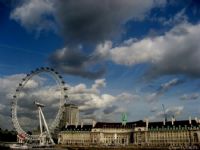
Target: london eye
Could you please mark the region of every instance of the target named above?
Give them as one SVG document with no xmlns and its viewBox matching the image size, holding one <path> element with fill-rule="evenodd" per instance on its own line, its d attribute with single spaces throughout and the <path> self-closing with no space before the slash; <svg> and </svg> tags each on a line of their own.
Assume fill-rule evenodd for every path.
<svg viewBox="0 0 200 150">
<path fill-rule="evenodd" d="M 37 68 L 37 69 L 32 71 L 24 77 L 18 85 L 13 96 L 12 102 L 11 102 L 12 122 L 19 136 L 22 136 L 27 142 L 40 141 L 41 135 L 41 133 L 37 132 L 37 134 L 32 134 L 26 131 L 21 124 L 22 123 L 18 117 L 19 106 L 19 100 L 21 96 L 21 93 L 25 88 L 28 82 L 34 78 L 36 76 L 38 76 L 45 73 L 46 74 L 52 78 L 57 86 L 57 91 L 59 91 L 60 95 L 59 99 L 57 103 L 58 107 L 58 109 L 56 113 L 54 118 L 52 119 L 48 125 L 49 126 L 48 129 L 51 133 L 58 127 L 63 110 L 63 106 L 66 101 L 68 97 L 66 93 L 67 91 L 67 87 L 65 86 L 65 82 L 63 81 L 63 77 L 56 71 L 52 68 L 46 67 L 42 67 L 41 68 Z M 41 107 L 43 107 L 43 104 L 35 103 L 36 106 L 37 104 L 38 110 L 41 110 Z M 39 119 L 41 119 L 41 114 L 43 118 L 44 117 L 42 111 L 40 111 L 39 114 Z M 40 123 L 40 128 L 41 130 L 42 128 Z M 35 111 L 37 111 L 36 107 L 35 106 Z M 29 99 L 26 99 L 26 101 L 29 101 Z M 34 99 L 37 100 L 37 97 Z M 41 120 L 39 120 L 38 122 L 40 121 L 41 124 L 41 122 Z M 33 105 L 35 104 L 33 103 L 32 103 Z"/>
</svg>

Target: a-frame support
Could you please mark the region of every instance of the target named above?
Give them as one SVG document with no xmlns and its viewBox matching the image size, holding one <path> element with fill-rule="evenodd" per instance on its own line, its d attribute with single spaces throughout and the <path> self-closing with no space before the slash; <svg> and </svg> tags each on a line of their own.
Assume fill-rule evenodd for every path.
<svg viewBox="0 0 200 150">
<path fill-rule="evenodd" d="M 37 102 L 35 102 L 35 104 L 38 108 L 39 119 L 40 133 L 40 140 L 39 138 L 40 144 L 39 142 L 40 146 L 42 146 L 55 145 L 55 144 L 51 136 L 48 126 L 43 113 L 41 108 L 45 106 L 44 105 Z M 44 132 L 43 129 L 43 123 L 44 125 Z"/>
</svg>

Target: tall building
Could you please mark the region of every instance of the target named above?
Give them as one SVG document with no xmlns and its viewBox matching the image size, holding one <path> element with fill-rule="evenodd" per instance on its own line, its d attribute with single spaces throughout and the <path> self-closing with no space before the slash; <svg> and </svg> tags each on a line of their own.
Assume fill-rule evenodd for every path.
<svg viewBox="0 0 200 150">
<path fill-rule="evenodd" d="M 79 111 L 78 106 L 77 106 L 73 104 L 65 104 L 63 107 L 63 113 L 62 117 L 60 121 L 60 128 L 63 128 L 67 126 L 68 125 L 77 125 L 79 121 Z"/>
</svg>

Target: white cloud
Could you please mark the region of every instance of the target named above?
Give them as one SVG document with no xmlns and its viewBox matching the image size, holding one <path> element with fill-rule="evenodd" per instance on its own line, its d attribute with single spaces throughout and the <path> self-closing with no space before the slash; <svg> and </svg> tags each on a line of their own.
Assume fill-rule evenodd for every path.
<svg viewBox="0 0 200 150">
<path fill-rule="evenodd" d="M 44 17 L 46 17 L 53 14 L 54 10 L 53 4 L 52 0 L 27 0 L 29 1 L 25 1 L 19 6 L 14 9 L 10 17 L 15 20 L 20 22 L 22 26 L 26 27 L 27 29 L 31 29 L 35 27 L 36 25 L 37 29 L 38 30 L 43 30 L 48 28 L 52 28 L 53 23 L 52 22 L 52 21 Z"/>
<path fill-rule="evenodd" d="M 113 113 L 115 113 L 120 112 L 124 110 L 123 106 L 120 104 L 117 103 L 122 102 L 122 104 L 126 104 L 129 103 L 134 102 L 140 99 L 138 95 L 134 94 L 126 93 L 128 92 L 123 92 L 120 94 L 115 96 L 111 94 L 107 93 L 101 93 L 100 88 L 104 87 L 106 86 L 106 82 L 105 79 L 97 79 L 91 86 L 91 88 L 88 88 L 85 84 L 81 84 L 74 86 L 70 86 L 69 84 L 69 99 L 71 103 L 75 103 L 79 105 L 80 106 L 79 109 L 84 112 L 86 112 L 86 115 L 94 115 L 96 111 L 101 111 L 106 110 L 106 112 Z"/>
<path fill-rule="evenodd" d="M 98 89 L 106 86 L 106 84 L 105 79 L 97 79 L 96 81 L 95 79 L 95 84 L 92 85 L 92 89 Z"/>
<path fill-rule="evenodd" d="M 109 94 L 101 94 L 100 89 L 101 88 L 106 86 L 106 84 L 105 79 L 99 79 L 95 80 L 94 84 L 91 85 L 91 88 L 87 88 L 87 86 L 86 85 L 82 83 L 75 86 L 74 87 L 70 86 L 69 89 L 69 99 L 72 103 L 76 103 L 80 106 L 80 110 L 90 110 L 90 113 L 92 113 L 99 109 L 102 109 L 106 107 L 112 103 L 112 102 L 116 101 L 116 97 L 113 96 Z"/>
<path fill-rule="evenodd" d="M 95 53 L 101 54 L 103 50 L 103 54 L 108 54 L 105 56 L 110 56 L 106 60 L 111 60 L 117 64 L 128 65 L 133 65 L 147 62 L 152 64 L 153 68 L 151 69 L 151 73 L 155 75 L 156 74 L 171 74 L 182 73 L 190 75 L 200 75 L 200 69 L 199 65 L 194 65 L 200 63 L 199 54 L 200 56 L 200 42 L 197 40 L 200 39 L 200 24 L 193 25 L 188 23 L 184 23 L 178 25 L 174 27 L 163 35 L 161 35 L 154 37 L 147 37 L 143 39 L 136 41 L 134 40 L 127 45 L 123 44 L 119 46 L 104 50 L 99 49 L 99 47 L 109 47 L 110 43 L 106 41 L 107 46 L 101 46 L 102 44 L 98 46 Z"/>
<path fill-rule="evenodd" d="M 39 86 L 39 83 L 36 81 L 31 79 L 27 82 L 26 87 L 27 88 L 31 88 L 29 89 L 34 88 L 35 88 Z"/>
<path fill-rule="evenodd" d="M 97 113 L 101 112 L 102 116 L 106 116 L 107 120 L 109 116 L 113 116 L 114 114 L 122 112 L 125 108 L 120 104 L 117 103 L 126 101 L 128 103 L 135 100 L 137 97 L 129 93 L 124 92 L 116 96 L 108 93 L 102 93 L 100 89 L 106 86 L 106 79 L 98 79 L 89 87 L 82 83 L 74 86 L 66 85 L 69 89 L 66 94 L 69 96 L 69 103 L 73 103 L 78 105 L 81 112 L 83 112 L 84 117 L 92 116 L 98 118 Z M 53 119 L 56 114 L 58 109 L 59 99 L 61 95 L 61 91 L 59 89 L 57 85 L 46 84 L 47 80 L 41 76 L 35 76 L 34 78 L 30 79 L 25 87 L 20 93 L 18 101 L 18 117 L 20 122 L 24 122 L 22 126 L 27 129 L 33 129 L 33 127 L 38 125 L 37 109 L 34 105 L 33 101 L 38 101 L 44 104 L 46 107 L 43 108 L 43 111 L 48 123 Z M 11 105 L 12 97 L 18 84 L 20 83 L 21 79 L 25 77 L 25 74 L 15 75 L 7 76 L 0 78 L 1 87 L 0 88 L 0 98 L 1 102 L 0 107 L 1 117 L 2 119 L 9 118 L 1 127 L 12 127 L 10 115 L 10 107 L 5 107 Z M 109 114 L 104 114 L 104 111 L 108 113 Z M 32 122 L 29 121 L 31 117 Z M 31 124 L 29 127 L 29 122 Z M 115 104 L 115 106 L 112 105 Z"/>
<path fill-rule="evenodd" d="M 114 102 L 115 102 L 115 97 L 111 95 L 107 94 L 104 94 L 100 96 L 93 94 L 90 95 L 91 99 L 85 103 L 85 105 L 80 106 L 80 109 L 83 110 L 94 108 L 97 110 L 103 108 L 107 107 L 108 105 Z"/>
</svg>

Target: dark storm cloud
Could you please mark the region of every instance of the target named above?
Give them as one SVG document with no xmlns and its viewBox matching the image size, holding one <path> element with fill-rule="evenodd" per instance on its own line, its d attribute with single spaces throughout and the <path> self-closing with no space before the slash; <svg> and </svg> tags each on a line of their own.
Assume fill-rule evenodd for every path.
<svg viewBox="0 0 200 150">
<path fill-rule="evenodd" d="M 60 50 L 58 50 L 53 54 L 51 55 L 49 59 L 50 63 L 53 67 L 55 67 L 60 71 L 67 74 L 76 75 L 86 78 L 93 79 L 99 78 L 105 73 L 105 69 L 102 65 L 97 71 L 91 71 L 94 64 L 95 66 L 98 60 L 96 58 L 96 62 L 94 61 L 93 56 L 89 55 L 87 55 L 81 51 L 73 48 L 72 49 L 64 48 Z"/>
<path fill-rule="evenodd" d="M 92 43 L 98 43 L 114 37 L 116 35 L 120 34 L 122 30 L 121 29 L 122 25 L 132 18 L 136 19 L 140 19 L 144 18 L 146 14 L 151 8 L 165 4 L 165 0 L 159 1 L 153 1 L 151 0 L 147 1 L 125 0 L 121 1 L 121 0 L 80 0 L 70 0 L 62 1 L 64 0 L 59 0 L 55 3 L 56 9 L 56 16 L 61 28 L 61 33 L 65 38 L 65 39 L 71 43 L 83 43 L 87 42 Z"/>
<path fill-rule="evenodd" d="M 112 3 L 104 1 L 93 1 L 89 0 L 81 1 L 76 2 L 72 0 L 67 0 L 69 1 L 59 1 L 58 6 L 58 18 L 60 23 L 61 29 L 61 33 L 67 40 L 73 43 L 94 42 L 100 42 L 103 40 L 111 38 L 114 34 L 116 34 L 119 29 L 120 23 L 119 24 L 119 19 L 115 17 L 116 16 L 111 17 L 113 14 L 112 9 L 109 9 L 109 7 L 112 8 Z"/>
<path fill-rule="evenodd" d="M 31 0 L 27 1 L 21 0 L 21 2 L 11 13 L 10 17 L 20 23 L 24 27 L 28 29 L 33 28 L 37 29 L 39 27 L 44 30 L 46 30 L 44 24 L 46 22 L 55 24 L 59 26 L 58 29 L 60 33 L 65 39 L 68 44 L 76 44 L 93 43 L 91 44 L 99 43 L 112 38 L 116 36 L 121 33 L 123 25 L 128 21 L 132 19 L 140 20 L 144 19 L 152 8 L 165 6 L 167 0 L 150 0 L 146 1 L 130 0 L 74 0 Z M 43 17 L 48 16 L 50 17 Z"/>
</svg>

